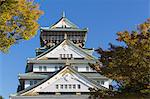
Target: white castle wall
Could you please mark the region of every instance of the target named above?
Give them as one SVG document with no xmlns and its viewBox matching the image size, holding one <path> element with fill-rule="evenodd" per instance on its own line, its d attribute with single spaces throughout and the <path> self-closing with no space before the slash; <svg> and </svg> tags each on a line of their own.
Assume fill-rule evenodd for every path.
<svg viewBox="0 0 150 99">
<path fill-rule="evenodd" d="M 37 90 L 39 92 L 89 92 L 89 87 L 94 87 L 89 84 L 89 83 L 82 79 L 71 73 L 72 74 L 68 73 L 66 73 L 64 74 L 58 75 L 57 77 L 52 80 L 52 79 L 49 81 L 45 82 L 45 83 L 41 85 L 42 87 L 42 89 L 40 89 L 40 87 L 34 90 Z M 71 85 L 71 88 L 69 88 L 69 85 Z M 78 85 L 80 85 L 80 88 L 78 88 Z M 58 84 L 58 88 L 56 87 Z M 48 84 L 47 82 L 48 82 L 50 83 Z M 68 85 L 67 86 L 67 87 L 64 86 Z M 75 85 L 75 87 L 72 86 Z M 62 86 L 64 87 L 61 87 Z"/>
<path fill-rule="evenodd" d="M 34 64 L 33 67 L 33 72 L 48 72 L 52 72 L 56 71 L 63 67 L 65 64 L 59 64 L 55 63 L 57 64 Z M 95 72 L 95 70 L 94 70 L 87 64 L 74 64 L 70 65 L 74 67 L 73 68 L 80 72 Z M 44 68 L 43 67 L 46 66 L 47 70 L 45 71 L 44 70 Z M 42 70 L 43 71 L 40 71 L 40 66 L 42 66 Z M 57 66 L 57 70 L 56 69 Z M 77 70 L 77 68 L 78 68 L 78 69 Z"/>
<path fill-rule="evenodd" d="M 68 53 L 69 55 L 72 54 L 72 56 L 73 58 L 82 58 L 86 56 L 83 53 L 81 54 L 81 52 L 77 51 L 75 49 L 73 49 L 73 47 L 67 45 L 62 45 L 57 47 L 57 48 L 55 48 L 55 49 L 40 58 L 47 57 L 47 58 L 60 58 L 60 56 L 61 54 L 65 54 L 67 56 Z M 39 58 L 39 59 L 41 59 Z"/>
</svg>

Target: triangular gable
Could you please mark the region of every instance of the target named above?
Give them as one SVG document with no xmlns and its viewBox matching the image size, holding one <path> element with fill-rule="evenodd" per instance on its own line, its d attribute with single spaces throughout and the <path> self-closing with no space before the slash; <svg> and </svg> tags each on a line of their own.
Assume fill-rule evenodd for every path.
<svg viewBox="0 0 150 99">
<path fill-rule="evenodd" d="M 50 27 L 50 28 L 54 29 L 52 28 L 78 28 L 78 27 L 66 18 L 64 17 L 63 16 L 60 20 Z"/>
<path fill-rule="evenodd" d="M 81 48 L 77 46 L 69 40 L 68 39 L 61 42 L 61 43 L 56 45 L 53 47 L 49 49 L 45 52 L 36 57 L 35 59 L 39 60 L 42 59 L 55 58 L 59 58 L 61 57 L 60 55 L 64 55 L 65 54 L 67 58 L 67 56 L 68 54 L 70 58 L 70 54 L 72 54 L 72 57 L 75 58 L 80 58 L 91 59 L 89 60 L 93 59 L 95 60 L 96 58 L 86 52 Z M 62 56 L 63 57 L 65 56 Z"/>
<path fill-rule="evenodd" d="M 92 81 L 84 76 L 80 74 L 70 66 L 65 66 L 64 68 L 51 77 L 49 77 L 46 79 L 40 82 L 35 85 L 32 86 L 27 89 L 24 90 L 24 91 L 17 93 L 20 95 L 36 95 L 41 92 L 50 92 L 48 93 L 53 92 L 90 92 L 89 88 L 91 88 L 102 89 L 102 90 L 106 89 L 106 88 L 100 85 L 97 85 L 97 83 Z M 77 87 L 73 88 L 74 84 Z M 63 88 L 60 87 L 64 86 L 63 87 Z M 71 89 L 70 87 L 71 85 Z"/>
<path fill-rule="evenodd" d="M 68 41 L 69 43 L 82 52 L 87 55 L 86 58 L 87 59 L 92 59 L 97 60 L 97 58 L 90 54 L 89 54 L 83 49 L 79 47 L 69 40 Z"/>
</svg>

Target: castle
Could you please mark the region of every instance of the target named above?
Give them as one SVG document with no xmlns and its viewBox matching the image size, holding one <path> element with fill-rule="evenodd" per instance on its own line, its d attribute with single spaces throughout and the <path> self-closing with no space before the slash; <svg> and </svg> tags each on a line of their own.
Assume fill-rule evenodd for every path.
<svg viewBox="0 0 150 99">
<path fill-rule="evenodd" d="M 99 62 L 96 57 L 93 56 L 94 49 L 92 48 L 85 48 L 85 46 L 87 35 L 88 29 L 86 28 L 82 29 L 77 26 L 67 19 L 64 13 L 63 13 L 62 17 L 56 23 L 49 27 L 41 27 L 40 30 L 40 43 L 41 47 L 36 49 L 36 56 L 33 58 L 29 58 L 27 59 L 26 70 L 24 74 L 19 74 L 18 77 L 20 85 L 18 86 L 17 93 L 13 94 L 10 95 L 10 99 L 65 99 L 86 99 L 89 97 L 90 93 L 90 88 L 100 89 L 102 90 L 109 89 L 109 86 L 111 82 L 111 80 L 106 77 L 103 76 L 89 66 L 89 63 L 93 63 Z"/>
</svg>

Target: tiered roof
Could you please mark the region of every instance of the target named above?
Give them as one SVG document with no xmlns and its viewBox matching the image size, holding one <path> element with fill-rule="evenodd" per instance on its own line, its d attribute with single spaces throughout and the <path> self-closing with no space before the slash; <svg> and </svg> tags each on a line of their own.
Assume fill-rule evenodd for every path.
<svg viewBox="0 0 150 99">
<path fill-rule="evenodd" d="M 84 85 L 86 85 L 89 86 L 90 89 L 90 85 L 92 87 L 98 89 L 99 89 L 103 90 L 108 89 L 104 87 L 94 81 L 90 79 L 84 75 L 79 73 L 73 68 L 69 65 L 64 66 L 61 70 L 60 70 L 56 72 L 52 75 L 48 77 L 36 84 L 29 87 L 24 90 L 17 93 L 18 97 L 19 95 L 23 95 L 23 96 L 30 93 L 35 94 L 37 94 L 37 90 L 38 92 L 40 88 L 41 89 L 40 93 L 42 90 L 41 88 L 42 84 L 46 84 L 47 87 L 51 85 L 47 85 L 48 81 L 50 84 L 51 79 L 53 79 L 53 80 L 57 78 L 58 76 L 55 75 L 60 75 L 67 72 L 68 73 L 72 73 L 79 77 L 78 81 L 83 83 L 85 83 L 81 81 L 83 80 L 80 80 L 80 79 L 84 79 L 84 81 L 88 82 Z M 51 91 L 50 89 L 49 91 Z"/>
<path fill-rule="evenodd" d="M 87 55 L 87 59 L 92 60 L 97 60 L 95 56 L 94 58 L 94 56 L 87 53 L 88 52 L 83 49 L 79 47 L 68 39 L 64 39 L 63 41 L 52 47 L 46 51 L 39 55 L 34 58 L 32 58 L 36 60 L 42 57 L 46 54 L 50 52 L 56 48 L 61 45 L 67 45 L 75 48 L 75 50 L 76 50 Z M 92 50 L 93 50 L 93 49 L 92 48 Z"/>
<path fill-rule="evenodd" d="M 87 28 L 81 29 L 76 25 L 70 21 L 70 20 L 66 18 L 65 14 L 63 13 L 62 17 L 60 18 L 62 19 L 58 19 L 60 20 L 56 22 L 56 23 L 49 27 L 43 27 L 39 28 L 42 30 L 49 31 L 83 31 L 87 32 L 88 29 Z"/>
<path fill-rule="evenodd" d="M 101 85 L 94 80 L 95 79 L 104 79 L 108 80 L 108 78 L 103 76 L 95 71 L 96 72 L 91 72 L 87 73 L 83 72 L 79 72 L 73 68 L 71 64 L 77 63 L 84 64 L 100 62 L 92 55 L 92 53 L 94 50 L 95 49 L 82 48 L 75 44 L 66 37 L 68 36 L 66 36 L 63 41 L 60 42 L 52 47 L 51 46 L 48 50 L 44 47 L 40 48 L 39 50 L 43 52 L 35 57 L 36 58 L 30 58 L 27 60 L 27 64 L 36 64 L 41 63 L 39 64 L 46 63 L 66 63 L 66 65 L 64 67 L 57 71 L 52 73 L 48 72 L 45 74 L 36 73 L 32 71 L 29 72 L 28 69 L 32 67 L 33 68 L 31 65 L 27 65 L 27 73 L 23 74 L 19 74 L 18 78 L 21 80 L 40 79 L 41 81 L 34 85 L 32 85 L 21 91 L 13 95 L 16 97 L 19 96 L 29 96 L 33 95 L 38 96 L 41 91 L 42 92 L 46 92 L 46 93 L 55 91 L 51 90 L 50 89 L 54 82 L 55 83 L 54 81 L 61 80 L 62 78 L 68 80 L 66 79 L 70 79 L 68 81 L 72 79 L 73 81 L 77 81 L 77 83 L 82 84 L 86 87 L 86 88 L 92 88 L 104 90 L 107 89 L 107 88 Z M 63 15 L 61 19 L 53 25 L 49 27 L 41 27 L 41 31 L 81 31 L 86 33 L 87 32 L 87 28 L 83 29 L 81 29 L 76 25 L 66 18 L 64 12 Z M 78 54 L 78 58 L 63 59 L 55 57 L 51 57 L 56 55 L 56 53 L 60 55 L 66 49 L 70 51 L 70 52 L 74 52 L 72 53 L 77 56 Z M 64 78 L 68 75 L 72 75 L 67 77 L 71 78 Z M 65 49 L 64 45 L 65 46 L 69 46 L 68 48 L 66 47 L 67 48 Z M 87 89 L 86 89 L 86 92 L 91 92 Z M 58 48 L 61 53 L 58 52 Z M 83 91 L 80 92 L 84 92 L 85 90 Z M 40 97 L 37 97 L 37 98 L 38 99 Z"/>
</svg>

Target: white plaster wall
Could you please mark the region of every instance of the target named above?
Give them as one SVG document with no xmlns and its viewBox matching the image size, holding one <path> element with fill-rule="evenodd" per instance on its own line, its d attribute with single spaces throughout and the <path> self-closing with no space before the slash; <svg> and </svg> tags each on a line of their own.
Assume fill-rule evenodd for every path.
<svg viewBox="0 0 150 99">
<path fill-rule="evenodd" d="M 73 67 L 77 66 L 78 68 L 79 73 L 80 72 L 94 72 L 96 71 L 94 70 L 87 64 L 72 64 Z M 89 67 L 89 70 L 87 71 L 86 68 L 87 67 Z"/>
<path fill-rule="evenodd" d="M 59 46 L 50 52 L 43 56 L 43 57 L 52 58 L 60 58 L 60 54 L 72 54 L 73 56 L 73 58 L 81 58 L 85 57 L 85 54 L 82 53 L 74 49 L 73 48 L 73 47 L 66 45 L 61 44 L 63 45 Z M 41 58 L 42 58 L 42 57 L 41 56 Z M 40 59 L 40 58 L 39 57 L 39 59 Z"/>
<path fill-rule="evenodd" d="M 46 66 L 47 67 L 47 72 L 51 72 L 57 71 L 55 69 L 55 66 L 57 66 L 59 70 L 59 66 L 60 68 L 62 66 L 63 68 L 64 64 L 59 64 L 55 63 L 57 64 L 34 64 L 33 67 L 33 72 L 41 72 L 39 69 L 40 66 L 44 66 L 43 67 Z M 46 71 L 43 70 L 45 69 L 42 68 L 42 72 L 45 72 L 46 72 Z"/>
<path fill-rule="evenodd" d="M 59 78 L 56 77 L 55 79 L 56 80 L 50 83 L 50 81 L 48 85 L 48 82 L 46 85 L 46 83 L 42 85 L 41 91 L 40 89 L 38 92 L 89 92 L 89 87 L 93 87 L 90 85 L 89 84 L 89 83 L 84 80 L 82 80 L 82 79 L 77 77 L 76 75 L 67 73 L 66 74 L 62 76 Z M 79 84 L 81 88 L 79 89 L 76 87 L 75 89 L 71 88 L 72 89 L 67 88 L 66 90 L 65 86 L 62 90 L 60 87 L 60 86 L 58 87 L 60 88 L 56 89 L 56 85 L 65 85 L 65 84 L 70 85 L 68 84 L 74 85 L 72 84 L 78 85 Z"/>
<path fill-rule="evenodd" d="M 110 81 L 105 79 L 101 79 L 100 81 L 99 79 L 99 84 L 107 88 L 109 88 L 110 82 Z M 101 81 L 104 81 L 104 84 L 101 84 Z"/>
<path fill-rule="evenodd" d="M 32 81 L 34 86 L 35 82 L 34 81 L 38 82 L 42 80 L 25 80 L 24 87 L 25 89 L 30 86 L 31 86 L 30 83 L 30 81 Z"/>
<path fill-rule="evenodd" d="M 57 66 L 59 71 L 59 67 L 62 67 L 66 64 L 59 64 L 55 63 L 57 64 L 34 64 L 33 67 L 33 72 L 41 72 L 39 69 L 40 66 L 44 66 L 42 67 L 46 66 L 47 67 L 47 71 L 44 71 L 44 69 L 42 69 L 42 72 L 52 72 L 56 71 L 55 68 L 55 66 Z M 78 71 L 81 72 L 95 72 L 95 70 L 94 70 L 87 64 L 71 64 L 71 66 L 75 67 L 73 68 L 78 67 Z M 87 65 L 89 67 L 89 71 L 86 70 Z"/>
<path fill-rule="evenodd" d="M 109 80 L 105 81 L 105 82 L 103 86 L 107 88 L 109 88 Z"/>
<path fill-rule="evenodd" d="M 25 80 L 25 83 L 24 88 L 26 88 L 30 86 L 30 81 L 29 80 Z"/>
</svg>

